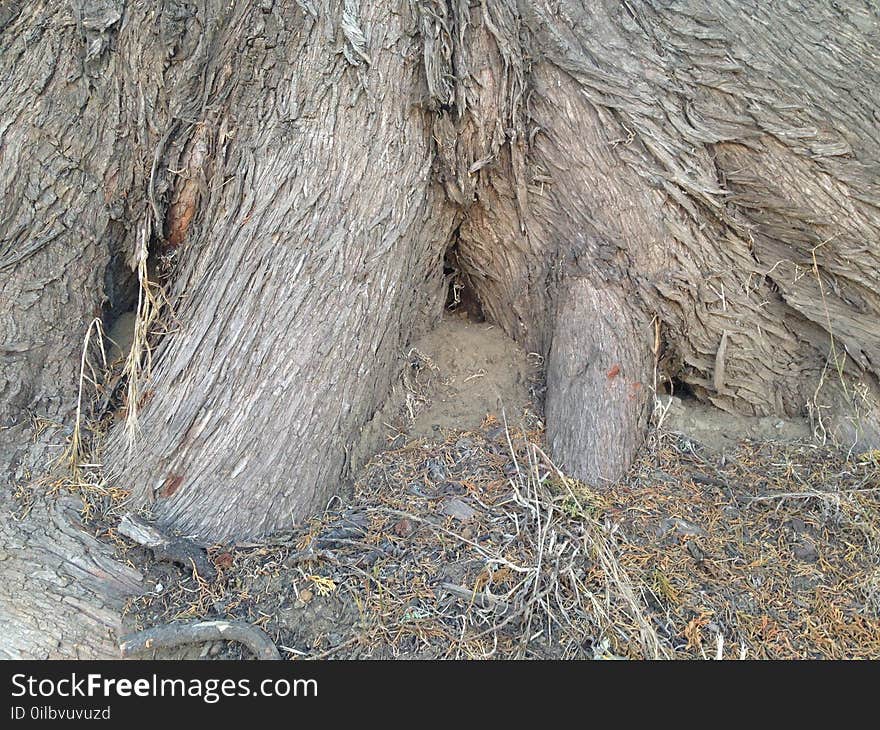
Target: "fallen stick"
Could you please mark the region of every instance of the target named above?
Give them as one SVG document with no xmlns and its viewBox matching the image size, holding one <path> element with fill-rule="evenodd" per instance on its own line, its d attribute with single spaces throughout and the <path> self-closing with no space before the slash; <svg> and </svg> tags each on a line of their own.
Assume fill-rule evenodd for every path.
<svg viewBox="0 0 880 730">
<path fill-rule="evenodd" d="M 174 648 L 183 645 L 219 640 L 239 642 L 248 648 L 257 660 L 280 660 L 281 656 L 273 642 L 263 630 L 246 622 L 215 620 L 190 623 L 172 623 L 125 635 L 120 641 L 119 646 L 124 659 L 149 650 Z"/>
<path fill-rule="evenodd" d="M 333 654 L 358 642 L 360 638 L 356 637 L 353 637 L 319 654 L 305 657 L 308 661 L 315 661 L 324 659 L 329 657 Z"/>
<path fill-rule="evenodd" d="M 509 604 L 501 597 L 481 592 L 477 592 L 473 590 L 457 584 L 445 582 L 439 583 L 438 588 L 466 601 L 474 604 L 483 609 L 497 608 L 498 612 L 505 614 L 509 609 Z"/>
</svg>

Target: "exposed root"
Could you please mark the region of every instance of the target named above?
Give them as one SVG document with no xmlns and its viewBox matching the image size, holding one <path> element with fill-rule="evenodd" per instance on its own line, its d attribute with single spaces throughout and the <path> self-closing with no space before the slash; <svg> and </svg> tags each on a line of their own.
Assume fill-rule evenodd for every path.
<svg viewBox="0 0 880 730">
<path fill-rule="evenodd" d="M 150 650 L 175 648 L 182 645 L 214 641 L 235 641 L 244 644 L 258 660 L 280 660 L 281 657 L 275 645 L 264 631 L 247 623 L 238 621 L 200 621 L 192 623 L 176 623 L 153 628 L 127 635 L 120 642 L 120 649 L 124 659 Z"/>
</svg>

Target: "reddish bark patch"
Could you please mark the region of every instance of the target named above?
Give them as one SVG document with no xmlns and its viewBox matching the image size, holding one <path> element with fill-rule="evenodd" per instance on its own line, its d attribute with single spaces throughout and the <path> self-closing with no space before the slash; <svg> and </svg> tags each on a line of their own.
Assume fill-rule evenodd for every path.
<svg viewBox="0 0 880 730">
<path fill-rule="evenodd" d="M 615 364 L 608 370 L 606 374 L 609 380 L 612 380 L 617 377 L 620 373 L 621 369 L 619 364 Z"/>
<path fill-rule="evenodd" d="M 167 237 L 168 245 L 176 247 L 182 244 L 186 237 L 188 230 L 196 211 L 196 204 L 195 195 L 192 188 L 187 186 L 182 193 L 178 203 L 172 206 L 168 216 L 168 232 Z"/>
<path fill-rule="evenodd" d="M 639 391 L 641 390 L 642 384 L 641 382 L 632 382 L 629 387 L 629 399 L 632 400 L 636 399 L 639 395 Z"/>
<path fill-rule="evenodd" d="M 208 155 L 207 132 L 207 125 L 199 123 L 183 162 L 183 169 L 179 172 L 181 179 L 167 213 L 166 224 L 166 244 L 171 247 L 180 246 L 185 240 L 192 222 L 198 210 L 200 199 L 199 177 L 203 174 Z"/>
<path fill-rule="evenodd" d="M 183 480 L 182 476 L 174 474 L 170 474 L 166 479 L 159 493 L 161 497 L 166 498 L 172 496 L 179 488 Z"/>
<path fill-rule="evenodd" d="M 409 519 L 404 518 L 394 525 L 393 530 L 396 535 L 403 537 L 409 536 L 414 530 L 412 523 Z"/>
<path fill-rule="evenodd" d="M 154 389 L 147 389 L 141 396 L 138 401 L 138 408 L 141 409 L 152 399 L 155 394 Z"/>
</svg>

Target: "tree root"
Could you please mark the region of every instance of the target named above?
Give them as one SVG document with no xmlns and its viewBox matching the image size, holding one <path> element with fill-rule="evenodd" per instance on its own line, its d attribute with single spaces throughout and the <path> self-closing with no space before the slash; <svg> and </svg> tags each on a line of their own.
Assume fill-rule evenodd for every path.
<svg viewBox="0 0 880 730">
<path fill-rule="evenodd" d="M 281 656 L 273 642 L 263 630 L 246 622 L 216 620 L 218 621 L 200 621 L 192 623 L 172 623 L 126 635 L 121 640 L 119 646 L 124 658 L 150 650 L 173 648 L 183 645 L 219 640 L 228 641 L 236 641 L 246 646 L 258 660 L 280 660 Z"/>
</svg>

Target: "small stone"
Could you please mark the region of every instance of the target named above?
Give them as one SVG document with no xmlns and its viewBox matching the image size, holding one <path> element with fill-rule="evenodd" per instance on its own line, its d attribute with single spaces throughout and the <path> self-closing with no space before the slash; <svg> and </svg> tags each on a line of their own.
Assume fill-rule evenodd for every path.
<svg viewBox="0 0 880 730">
<path fill-rule="evenodd" d="M 383 556 L 382 552 L 376 550 L 372 550 L 363 556 L 360 561 L 360 567 L 371 567 Z"/>
<path fill-rule="evenodd" d="M 444 482 L 439 490 L 444 495 L 460 495 L 465 494 L 467 490 L 464 485 L 458 482 Z"/>
<path fill-rule="evenodd" d="M 816 587 L 813 579 L 807 576 L 796 576 L 792 578 L 791 584 L 792 588 L 795 592 L 810 592 Z"/>
<path fill-rule="evenodd" d="M 659 524 L 656 533 L 659 538 L 674 529 L 679 534 L 683 536 L 700 536 L 705 537 L 709 535 L 704 529 L 686 520 L 679 518 L 664 518 Z"/>
<path fill-rule="evenodd" d="M 394 525 L 392 529 L 395 534 L 401 537 L 407 537 L 415 530 L 412 523 L 408 518 L 403 518 Z"/>
<path fill-rule="evenodd" d="M 817 547 L 812 541 L 806 539 L 792 546 L 792 552 L 794 557 L 801 561 L 811 563 L 817 561 L 819 557 Z"/>
<path fill-rule="evenodd" d="M 694 559 L 698 562 L 702 561 L 705 557 L 705 555 L 695 541 L 687 541 L 687 547 L 688 551 Z"/>
<path fill-rule="evenodd" d="M 436 483 L 443 482 L 446 478 L 446 471 L 443 465 L 437 461 L 432 460 L 428 462 L 427 469 L 429 478 Z"/>
<path fill-rule="evenodd" d="M 299 601 L 303 603 L 303 605 L 307 604 L 313 599 L 314 595 L 309 589 L 304 589 L 299 592 Z"/>
<path fill-rule="evenodd" d="M 504 439 L 506 440 L 504 427 L 498 426 L 488 430 L 486 435 L 488 439 L 493 440 L 500 440 Z"/>
<path fill-rule="evenodd" d="M 461 499 L 451 498 L 443 501 L 439 508 L 440 513 L 446 515 L 463 522 L 472 519 L 476 514 L 476 510 Z"/>
<path fill-rule="evenodd" d="M 415 482 L 411 482 L 408 487 L 408 491 L 412 494 L 422 497 L 426 497 L 430 496 L 422 484 Z"/>
<path fill-rule="evenodd" d="M 229 552 L 224 552 L 219 555 L 215 558 L 214 562 L 217 568 L 226 569 L 232 567 L 234 561 L 232 556 Z"/>
</svg>

